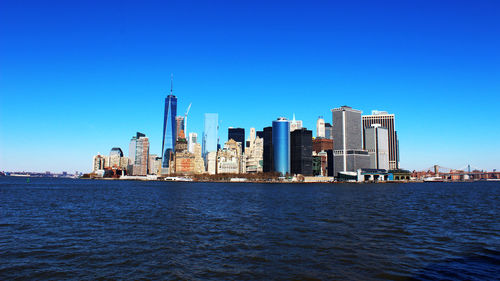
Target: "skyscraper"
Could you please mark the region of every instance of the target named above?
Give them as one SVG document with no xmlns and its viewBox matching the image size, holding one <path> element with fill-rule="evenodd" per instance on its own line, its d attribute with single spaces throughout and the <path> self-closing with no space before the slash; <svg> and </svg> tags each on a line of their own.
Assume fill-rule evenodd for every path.
<svg viewBox="0 0 500 281">
<path fill-rule="evenodd" d="M 263 142 L 263 172 L 270 172 L 274 171 L 273 160 L 273 141 L 272 136 L 273 128 L 271 127 L 265 127 L 262 132 Z"/>
<path fill-rule="evenodd" d="M 325 123 L 325 137 L 326 139 L 330 139 L 333 140 L 333 128 L 331 124 L 329 123 Z"/>
<path fill-rule="evenodd" d="M 136 136 L 132 137 L 130 144 L 130 149 L 135 143 L 135 147 L 129 152 L 130 158 L 134 155 L 134 160 L 131 164 L 132 171 L 132 175 L 141 176 L 145 176 L 148 172 L 149 150 L 149 140 L 144 134 L 137 132 Z"/>
<path fill-rule="evenodd" d="M 290 126 L 290 132 L 292 132 L 303 127 L 303 123 L 302 120 L 296 120 L 295 118 L 295 114 L 293 114 L 293 118 L 290 122 L 289 120 Z"/>
<path fill-rule="evenodd" d="M 205 159 L 207 152 L 216 152 L 218 144 L 218 113 L 205 113 L 204 118 L 204 130 L 202 140 L 202 154 Z"/>
<path fill-rule="evenodd" d="M 325 122 L 322 116 L 320 116 L 319 118 L 318 116 L 316 127 L 316 137 L 319 138 L 324 138 L 325 136 Z"/>
<path fill-rule="evenodd" d="M 389 169 L 389 152 L 388 133 L 388 129 L 384 128 L 379 124 L 372 124 L 372 128 L 364 128 L 364 138 L 365 148 L 368 152 L 370 156 L 370 168 L 377 169 Z"/>
<path fill-rule="evenodd" d="M 176 141 L 180 138 L 181 132 L 185 132 L 183 133 L 186 134 L 184 124 L 184 116 L 177 116 L 175 117 L 176 125 Z"/>
<path fill-rule="evenodd" d="M 338 176 L 338 172 L 354 172 L 358 169 L 369 168 L 369 157 L 367 152 L 362 149 L 362 134 L 361 111 L 353 109 L 347 106 L 343 106 L 339 108 L 332 109 L 334 147 L 334 176 Z"/>
<path fill-rule="evenodd" d="M 188 150 L 190 153 L 194 153 L 194 146 L 197 142 L 197 133 L 191 132 L 188 137 Z"/>
<path fill-rule="evenodd" d="M 381 111 L 373 110 L 371 115 L 366 115 L 362 116 L 363 126 L 364 129 L 371 128 L 372 124 L 379 124 L 388 130 L 389 154 L 389 169 L 399 169 L 399 142 L 397 136 L 397 132 L 395 128 L 395 115 L 389 113 L 385 111 Z M 366 142 L 364 146 L 366 149 Z"/>
<path fill-rule="evenodd" d="M 177 104 L 177 98 L 173 94 L 173 82 L 171 79 L 171 90 L 170 94 L 165 99 L 164 122 L 163 130 L 162 149 L 162 174 L 169 173 L 169 166 L 172 159 L 173 153 L 175 147 L 177 136 L 176 124 Z"/>
<path fill-rule="evenodd" d="M 273 157 L 274 171 L 281 173 L 283 175 L 290 173 L 290 122 L 285 118 L 281 117 L 272 122 L 272 137 Z"/>
<path fill-rule="evenodd" d="M 290 133 L 291 167 L 291 174 L 300 174 L 309 176 L 313 176 L 312 163 L 312 131 L 305 128 L 301 128 Z"/>
<path fill-rule="evenodd" d="M 236 141 L 237 142 L 241 143 L 242 153 L 244 153 L 246 144 L 245 141 L 245 132 L 244 128 L 235 128 L 232 127 L 228 128 L 228 140 L 232 139 Z"/>
</svg>

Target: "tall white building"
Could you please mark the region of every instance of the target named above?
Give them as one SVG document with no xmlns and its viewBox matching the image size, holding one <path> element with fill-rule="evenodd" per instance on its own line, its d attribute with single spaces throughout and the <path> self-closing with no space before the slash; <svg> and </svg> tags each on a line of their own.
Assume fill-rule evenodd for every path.
<svg viewBox="0 0 500 281">
<path fill-rule="evenodd" d="M 302 120 L 296 120 L 295 118 L 295 114 L 293 114 L 293 118 L 290 122 L 289 120 L 290 126 L 290 132 L 292 132 L 296 130 L 301 129 L 303 126 Z"/>
<path fill-rule="evenodd" d="M 197 142 L 197 133 L 191 132 L 188 136 L 188 150 L 190 153 L 194 153 L 194 146 Z"/>
<path fill-rule="evenodd" d="M 317 121 L 316 128 L 316 137 L 319 138 L 324 138 L 325 136 L 325 122 L 322 116 L 320 116 Z"/>
</svg>

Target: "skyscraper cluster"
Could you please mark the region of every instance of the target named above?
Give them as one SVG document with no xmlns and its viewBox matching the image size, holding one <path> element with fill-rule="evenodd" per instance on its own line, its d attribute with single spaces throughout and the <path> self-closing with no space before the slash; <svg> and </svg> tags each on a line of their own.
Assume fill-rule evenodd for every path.
<svg viewBox="0 0 500 281">
<path fill-rule="evenodd" d="M 122 174 L 137 176 L 155 175 L 160 176 L 210 174 L 274 173 L 283 176 L 296 175 L 344 178 L 352 176 L 361 170 L 382 171 L 399 169 L 399 144 L 395 127 L 395 115 L 381 111 L 373 111 L 371 115 L 362 115 L 362 111 L 346 106 L 332 109 L 331 123 L 327 123 L 322 115 L 317 119 L 315 138 L 312 130 L 305 129 L 301 120 L 280 117 L 270 122 L 268 126 L 259 131 L 254 128 L 250 128 L 250 133 L 247 139 L 244 128 L 229 127 L 227 134 L 228 142 L 219 144 L 219 117 L 217 113 L 204 113 L 204 128 L 200 139 L 196 133 L 187 131 L 187 118 L 190 106 L 184 116 L 177 116 L 177 99 L 172 90 L 165 100 L 161 155 L 149 155 L 149 138 L 138 132 L 130 141 L 128 158 L 124 156 L 120 148 L 113 148 L 108 156 L 98 155 L 94 157 L 93 171 L 110 169 L 121 170 Z"/>
</svg>

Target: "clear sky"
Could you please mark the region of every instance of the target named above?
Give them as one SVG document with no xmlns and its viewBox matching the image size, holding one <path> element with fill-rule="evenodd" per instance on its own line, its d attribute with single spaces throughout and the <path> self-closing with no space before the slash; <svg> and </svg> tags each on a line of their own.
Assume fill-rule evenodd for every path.
<svg viewBox="0 0 500 281">
<path fill-rule="evenodd" d="M 0 171 L 91 171 L 92 157 L 99 152 L 107 154 L 113 146 L 121 147 L 127 156 L 129 140 L 138 130 L 150 137 L 151 153 L 160 153 L 163 121 L 164 99 L 170 89 L 170 74 L 174 73 L 174 93 L 178 98 L 178 113 L 183 114 L 191 101 L 188 129 L 202 135 L 204 112 L 219 112 L 221 142 L 226 140 L 228 126 L 261 129 L 280 116 L 291 118 L 293 114 L 314 132 L 316 119 L 321 115 L 331 123 L 331 109 L 347 104 L 368 114 L 372 109 L 385 110 L 396 114 L 396 125 L 400 141 L 401 166 L 412 170 L 428 168 L 435 164 L 451 168 L 461 168 L 468 164 L 483 169 L 500 169 L 500 1 L 400 1 L 56 1 L 37 1 L 1 0 L 0 5 Z"/>
</svg>

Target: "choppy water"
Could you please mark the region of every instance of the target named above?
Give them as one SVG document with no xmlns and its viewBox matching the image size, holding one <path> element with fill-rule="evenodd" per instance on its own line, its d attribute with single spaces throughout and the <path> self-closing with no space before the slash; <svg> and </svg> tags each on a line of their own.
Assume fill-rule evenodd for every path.
<svg viewBox="0 0 500 281">
<path fill-rule="evenodd" d="M 500 183 L 453 183 L 350 185 L 310 184 L 258 184 L 176 183 L 47 179 L 32 178 L 29 184 L 22 178 L 0 177 L 0 280 L 24 279 L 179 279 L 248 280 L 295 279 L 402 280 L 409 279 L 488 280 L 499 279 L 500 273 Z"/>
</svg>

